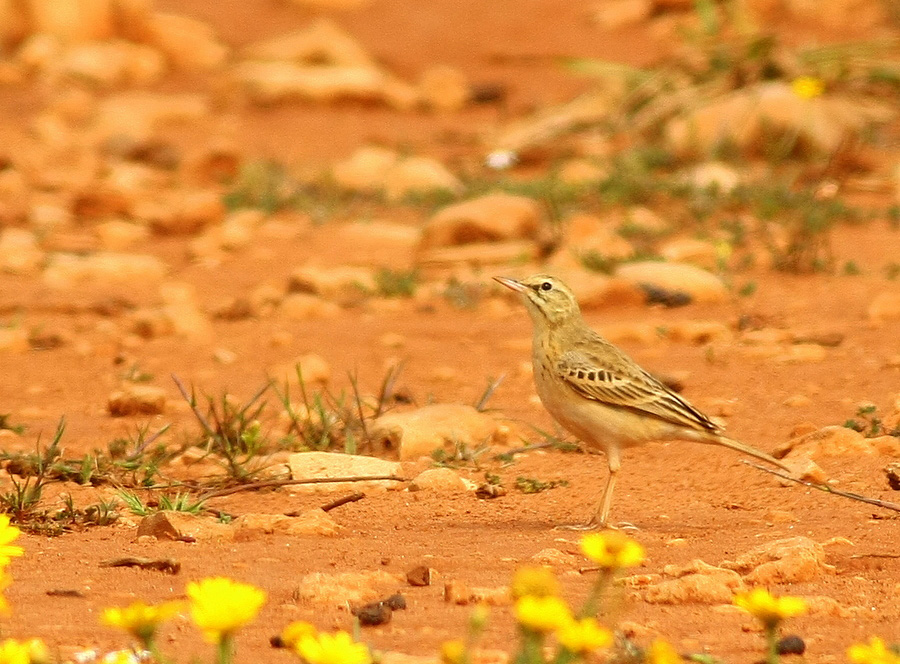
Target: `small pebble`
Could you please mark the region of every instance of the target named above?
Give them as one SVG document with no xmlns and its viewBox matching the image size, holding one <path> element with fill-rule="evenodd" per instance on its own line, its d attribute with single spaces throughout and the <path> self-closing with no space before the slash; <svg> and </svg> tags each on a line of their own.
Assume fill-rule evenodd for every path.
<svg viewBox="0 0 900 664">
<path fill-rule="evenodd" d="M 777 653 L 781 655 L 786 655 L 790 654 L 801 655 L 805 653 L 805 643 L 802 638 L 796 635 L 788 635 L 779 640 L 776 646 Z"/>
</svg>

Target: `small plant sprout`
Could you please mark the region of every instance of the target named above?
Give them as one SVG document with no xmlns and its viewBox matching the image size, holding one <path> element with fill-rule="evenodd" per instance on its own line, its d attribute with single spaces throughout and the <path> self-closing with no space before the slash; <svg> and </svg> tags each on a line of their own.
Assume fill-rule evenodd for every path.
<svg viewBox="0 0 900 664">
<path fill-rule="evenodd" d="M 190 614 L 193 622 L 202 632 L 206 640 L 218 646 L 217 657 L 218 664 L 231 664 L 233 657 L 233 637 L 238 630 L 255 619 L 266 600 L 266 593 L 258 588 L 222 577 L 215 577 L 188 584 L 186 591 L 190 601 Z"/>
<path fill-rule="evenodd" d="M 767 642 L 767 653 L 766 660 L 767 664 L 778 664 L 779 660 L 777 648 L 779 626 L 786 619 L 804 614 L 807 609 L 806 602 L 800 598 L 787 596 L 777 597 L 771 595 L 765 588 L 755 588 L 749 591 L 735 595 L 733 603 L 753 616 L 761 623 L 764 629 Z"/>
</svg>

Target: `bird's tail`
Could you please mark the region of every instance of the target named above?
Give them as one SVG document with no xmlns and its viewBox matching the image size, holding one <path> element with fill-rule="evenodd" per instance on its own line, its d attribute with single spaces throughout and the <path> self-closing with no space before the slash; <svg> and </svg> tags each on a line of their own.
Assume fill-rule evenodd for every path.
<svg viewBox="0 0 900 664">
<path fill-rule="evenodd" d="M 707 438 L 697 439 L 701 442 L 712 444 L 720 445 L 756 458 L 778 467 L 783 470 L 789 472 L 793 472 L 785 464 L 766 453 L 751 446 L 733 439 L 728 438 L 719 434 L 712 434 Z"/>
</svg>

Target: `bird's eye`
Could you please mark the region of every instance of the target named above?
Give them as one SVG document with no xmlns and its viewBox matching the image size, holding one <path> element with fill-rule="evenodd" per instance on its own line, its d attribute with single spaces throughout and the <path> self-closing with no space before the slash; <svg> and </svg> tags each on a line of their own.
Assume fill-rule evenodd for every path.
<svg viewBox="0 0 900 664">
<path fill-rule="evenodd" d="M 548 291 L 552 289 L 552 283 L 548 281 L 543 281 L 540 286 L 541 290 L 546 291 Z"/>
</svg>

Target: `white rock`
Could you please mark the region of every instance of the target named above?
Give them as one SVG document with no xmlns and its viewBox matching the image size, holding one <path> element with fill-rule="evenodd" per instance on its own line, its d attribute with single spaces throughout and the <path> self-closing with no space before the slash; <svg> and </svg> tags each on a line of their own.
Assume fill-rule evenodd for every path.
<svg viewBox="0 0 900 664">
<path fill-rule="evenodd" d="M 115 417 L 137 415 L 158 415 L 165 411 L 167 399 L 166 391 L 162 388 L 150 385 L 128 384 L 108 397 L 107 409 L 110 414 Z"/>
<path fill-rule="evenodd" d="M 389 573 L 382 570 L 375 571 L 327 573 L 315 572 L 303 576 L 293 594 L 299 603 L 316 603 L 329 604 L 335 607 L 345 607 L 349 604 L 358 604 L 390 596 L 403 586 L 404 582 L 402 576 Z"/>
<path fill-rule="evenodd" d="M 389 149 L 372 146 L 365 146 L 356 150 L 349 158 L 336 164 L 333 169 L 333 176 L 336 183 L 343 188 L 363 192 L 374 193 L 379 191 L 383 188 L 386 176 L 389 171 L 399 160 L 399 154 Z"/>
<path fill-rule="evenodd" d="M 469 490 L 465 481 L 452 468 L 433 468 L 424 471 L 415 477 L 410 484 L 409 491 L 417 491 L 424 490 L 441 493 L 463 493 Z"/>
<path fill-rule="evenodd" d="M 337 536 L 342 528 L 328 514 L 320 509 L 313 509 L 305 512 L 301 516 L 291 517 L 281 514 L 246 513 L 239 516 L 232 524 L 235 530 L 234 539 L 240 541 L 245 541 L 253 539 L 260 535 L 267 535 L 275 533 L 300 536 L 310 535 L 327 536 Z"/>
<path fill-rule="evenodd" d="M 491 442 L 498 426 L 494 419 L 470 406 L 459 404 L 433 404 L 413 411 L 402 413 L 389 413 L 378 418 L 370 426 L 370 436 L 384 449 L 397 450 L 400 460 L 415 459 L 422 456 L 427 456 L 439 449 L 451 449 L 456 445 L 464 445 L 472 448 Z"/>
<path fill-rule="evenodd" d="M 149 21 L 145 41 L 162 52 L 173 66 L 188 71 L 206 71 L 222 67 L 229 55 L 229 48 L 217 38 L 213 29 L 207 24 L 199 20 L 182 15 L 156 12 L 148 17 Z"/>
<path fill-rule="evenodd" d="M 311 294 L 340 303 L 351 303 L 359 301 L 366 295 L 377 291 L 377 285 L 372 271 L 368 268 L 346 267 L 337 267 L 329 268 L 306 265 L 293 271 L 288 282 L 288 292 Z"/>
<path fill-rule="evenodd" d="M 292 479 L 324 479 L 354 477 L 402 476 L 400 463 L 367 456 L 325 452 L 302 452 L 290 455 L 288 460 Z M 321 493 L 352 490 L 396 490 L 402 488 L 402 482 L 391 480 L 374 480 L 349 483 L 323 483 L 303 485 L 296 485 L 298 490 L 310 493 Z"/>
<path fill-rule="evenodd" d="M 238 64 L 232 71 L 234 78 L 246 91 L 251 100 L 258 103 L 267 104 L 298 100 L 317 102 L 332 102 L 343 100 L 376 101 L 382 97 L 386 76 L 381 70 L 372 67 L 331 65 L 325 66 L 299 64 L 281 61 L 249 61 Z"/>
<path fill-rule="evenodd" d="M 90 283 L 143 283 L 158 281 L 164 277 L 169 268 L 156 256 L 133 254 L 123 254 L 111 252 L 100 252 L 92 255 L 84 256 L 69 254 L 56 254 L 51 256 L 48 265 L 43 272 L 43 280 L 49 287 L 61 289 L 71 288 Z"/>
<path fill-rule="evenodd" d="M 734 562 L 724 560 L 720 566 L 743 573 L 745 581 L 753 585 L 769 586 L 779 584 L 808 582 L 816 579 L 826 573 L 834 573 L 834 567 L 826 564 L 824 549 L 822 545 L 806 537 L 798 536 L 765 543 L 751 549 L 737 558 Z"/>
<path fill-rule="evenodd" d="M 384 190 L 388 200 L 397 201 L 414 194 L 425 194 L 444 191 L 458 194 L 462 192 L 463 188 L 461 181 L 446 168 L 443 164 L 436 160 L 428 157 L 409 157 L 398 162 L 386 173 L 384 183 Z"/>
<path fill-rule="evenodd" d="M 149 238 L 150 232 L 145 226 L 121 220 L 111 220 L 96 225 L 95 230 L 99 238 L 100 243 L 104 250 L 115 252 L 126 250 L 144 242 Z"/>
<path fill-rule="evenodd" d="M 653 10 L 653 0 L 602 0 L 595 5 L 593 16 L 597 23 L 606 29 L 613 30 L 635 25 L 641 23 L 650 16 Z"/>
<path fill-rule="evenodd" d="M 274 61 L 290 61 L 310 65 L 323 64 L 377 68 L 377 62 L 359 42 L 335 22 L 325 17 L 314 21 L 304 28 L 245 47 L 242 52 L 243 57 L 251 60 Z"/>
</svg>

